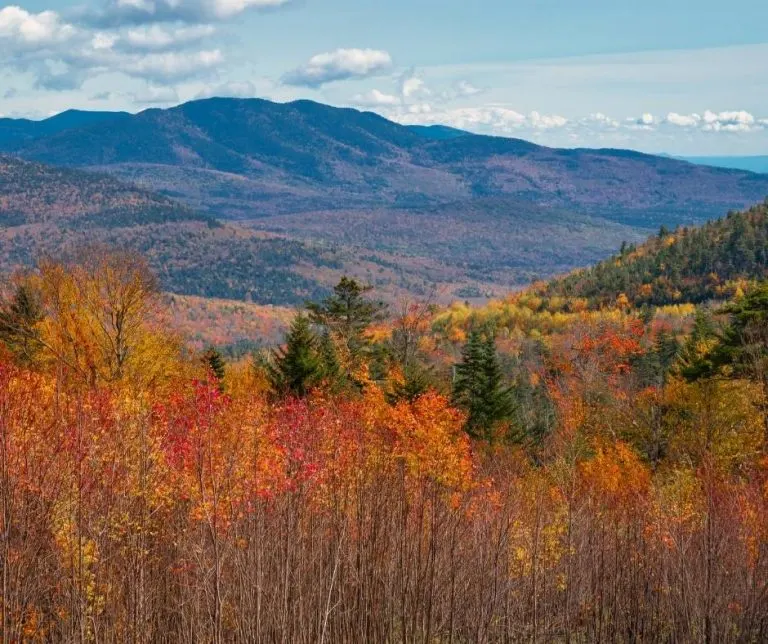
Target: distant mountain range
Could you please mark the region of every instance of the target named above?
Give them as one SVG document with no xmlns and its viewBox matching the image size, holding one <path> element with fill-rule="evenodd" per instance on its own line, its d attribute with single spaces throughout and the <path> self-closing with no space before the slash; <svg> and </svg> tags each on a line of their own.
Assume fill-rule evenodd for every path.
<svg viewBox="0 0 768 644">
<path fill-rule="evenodd" d="M 745 170 L 757 173 L 768 173 L 768 155 L 762 156 L 709 156 L 687 157 L 679 157 L 682 159 L 697 164 L 715 167 Z"/>
<path fill-rule="evenodd" d="M 481 136 L 442 126 L 401 126 L 372 113 L 332 107 L 308 101 L 279 104 L 263 100 L 214 98 L 136 114 L 70 111 L 43 121 L 0 119 L 0 152 L 32 162 L 29 173 L 6 171 L 0 190 L 0 222 L 6 223 L 5 240 L 13 238 L 17 256 L 32 256 L 31 227 L 40 223 L 68 233 L 88 225 L 104 238 L 132 245 L 151 254 L 169 288 L 183 293 L 248 298 L 264 302 L 291 303 L 323 290 L 342 272 L 354 272 L 390 294 L 427 292 L 436 283 L 445 297 L 482 297 L 602 259 L 623 241 L 638 241 L 660 226 L 694 225 L 762 200 L 768 193 L 768 176 L 738 170 L 716 168 L 626 150 L 552 149 L 517 139 Z M 46 236 L 46 249 L 56 237 L 51 229 Z M 229 223 L 215 227 L 212 218 Z"/>
</svg>

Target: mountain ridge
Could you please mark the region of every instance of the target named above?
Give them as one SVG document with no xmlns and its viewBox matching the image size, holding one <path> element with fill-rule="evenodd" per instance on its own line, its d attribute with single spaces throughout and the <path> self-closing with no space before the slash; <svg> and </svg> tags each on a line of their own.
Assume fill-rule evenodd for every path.
<svg viewBox="0 0 768 644">
<path fill-rule="evenodd" d="M 715 169 L 629 150 L 549 148 L 519 139 L 471 134 L 446 138 L 430 137 L 371 112 L 333 107 L 306 100 L 278 104 L 264 99 L 209 98 L 166 109 L 152 108 L 136 114 L 97 122 L 36 137 L 13 150 L 17 155 L 45 163 L 98 169 L 186 200 L 189 204 L 223 218 L 248 219 L 280 213 L 376 206 L 419 207 L 500 194 L 651 229 L 659 225 L 694 224 L 761 200 L 768 192 L 768 177 L 737 170 Z M 238 176 L 242 181 L 222 181 L 217 173 Z"/>
</svg>

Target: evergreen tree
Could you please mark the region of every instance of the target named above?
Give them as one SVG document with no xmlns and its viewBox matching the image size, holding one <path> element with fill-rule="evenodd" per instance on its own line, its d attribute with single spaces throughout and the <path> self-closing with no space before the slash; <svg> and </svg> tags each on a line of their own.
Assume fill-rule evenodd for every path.
<svg viewBox="0 0 768 644">
<path fill-rule="evenodd" d="M 344 276 L 334 289 L 333 294 L 319 303 L 307 303 L 311 323 L 325 327 L 343 351 L 347 364 L 347 375 L 351 378 L 370 348 L 370 343 L 365 333 L 373 322 L 381 319 L 385 307 L 382 303 L 369 300 L 366 295 L 373 287 L 362 285 L 354 279 Z"/>
<path fill-rule="evenodd" d="M 203 361 L 216 380 L 221 391 L 223 391 L 226 366 L 222 355 L 212 345 L 203 353 Z"/>
<path fill-rule="evenodd" d="M 651 386 L 661 387 L 666 383 L 670 372 L 674 366 L 680 351 L 680 346 L 674 335 L 666 331 L 662 331 L 657 336 L 652 347 L 633 360 L 633 370 L 639 380 L 639 384 L 644 387 Z"/>
<path fill-rule="evenodd" d="M 19 361 L 26 364 L 32 363 L 41 346 L 38 325 L 45 317 L 39 299 L 32 289 L 26 285 L 20 284 L 16 289 L 12 298 L 0 307 L 0 339 Z"/>
<path fill-rule="evenodd" d="M 314 388 L 320 385 L 324 376 L 324 364 L 318 345 L 318 340 L 311 328 L 309 319 L 303 315 L 298 315 L 292 323 L 286 338 L 285 347 L 272 351 L 272 361 L 267 366 L 267 375 L 273 391 L 279 395 L 292 395 L 300 398 L 305 396 Z"/>
<path fill-rule="evenodd" d="M 327 330 L 320 337 L 318 343 L 318 352 L 321 362 L 322 378 L 328 388 L 334 391 L 344 388 L 345 380 L 344 375 L 333 340 Z"/>
<path fill-rule="evenodd" d="M 727 375 L 732 377 L 749 379 L 759 384 L 762 390 L 762 400 L 757 403 L 763 414 L 766 440 L 768 440 L 768 282 L 761 282 L 738 301 L 725 307 L 720 311 L 730 315 L 730 321 L 722 333 L 716 335 L 711 328 L 711 323 L 705 330 L 710 340 L 708 345 L 691 358 L 682 370 L 683 375 L 692 380 L 717 377 Z M 695 328 L 691 339 L 702 332 Z"/>
<path fill-rule="evenodd" d="M 485 339 L 478 330 L 472 330 L 462 353 L 462 362 L 456 366 L 453 387 L 453 402 L 467 412 L 466 430 L 472 437 L 490 439 L 499 423 L 510 420 L 514 412 L 514 399 L 509 388 L 504 386 L 502 374 L 496 352 L 495 340 L 492 333 L 488 333 Z"/>
<path fill-rule="evenodd" d="M 712 359 L 711 352 L 717 341 L 716 331 L 710 314 L 701 308 L 696 310 L 693 330 L 679 352 L 677 364 L 677 372 L 685 378 L 691 381 L 714 376 L 717 369 Z"/>
<path fill-rule="evenodd" d="M 418 364 L 414 364 L 405 368 L 403 375 L 403 380 L 393 384 L 391 392 L 387 396 L 388 401 L 392 404 L 402 401 L 414 402 L 428 391 L 433 386 L 432 379 L 432 374 L 430 370 Z"/>
<path fill-rule="evenodd" d="M 760 380 L 768 376 L 768 282 L 762 282 L 751 290 L 740 300 L 723 308 L 721 312 L 730 314 L 730 322 L 713 354 L 714 361 L 721 365 L 730 365 L 739 376 Z"/>
</svg>

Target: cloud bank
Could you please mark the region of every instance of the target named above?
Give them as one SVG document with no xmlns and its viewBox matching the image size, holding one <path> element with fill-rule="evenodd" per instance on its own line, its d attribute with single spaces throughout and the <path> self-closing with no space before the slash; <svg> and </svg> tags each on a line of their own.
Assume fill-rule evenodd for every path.
<svg viewBox="0 0 768 644">
<path fill-rule="evenodd" d="M 156 83 L 172 83 L 195 78 L 204 78 L 224 63 L 224 55 L 218 47 L 207 46 L 206 42 L 216 31 L 212 25 L 198 25 L 173 28 L 161 25 L 130 26 L 117 29 L 98 29 L 67 22 L 58 13 L 51 11 L 33 13 L 15 6 L 0 9 L 0 62 L 5 68 L 31 76 L 36 88 L 51 90 L 64 90 L 80 88 L 89 78 L 103 74 L 120 73 L 130 77 Z M 140 3 L 144 0 L 121 0 L 121 2 Z"/>
</svg>

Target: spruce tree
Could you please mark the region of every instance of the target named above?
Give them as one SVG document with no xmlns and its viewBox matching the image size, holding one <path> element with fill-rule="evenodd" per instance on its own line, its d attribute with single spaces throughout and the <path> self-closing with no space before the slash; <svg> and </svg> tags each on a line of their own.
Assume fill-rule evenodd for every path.
<svg viewBox="0 0 768 644">
<path fill-rule="evenodd" d="M 344 375 L 333 340 L 327 330 L 320 337 L 318 341 L 318 353 L 320 358 L 322 374 L 322 378 L 326 386 L 332 391 L 337 391 L 343 388 L 345 383 Z"/>
<path fill-rule="evenodd" d="M 432 379 L 433 374 L 430 369 L 416 363 L 405 368 L 403 374 L 403 381 L 392 384 L 392 390 L 387 394 L 387 398 L 390 404 L 396 404 L 401 401 L 414 402 L 426 393 L 433 386 Z"/>
<path fill-rule="evenodd" d="M 206 366 L 214 377 L 220 390 L 223 391 L 223 383 L 225 375 L 226 366 L 222 355 L 212 345 L 203 353 L 203 360 Z"/>
<path fill-rule="evenodd" d="M 453 402 L 467 412 L 466 430 L 472 437 L 490 439 L 493 435 L 493 430 L 502 422 L 511 420 L 515 405 L 511 390 L 503 384 L 503 377 L 496 353 L 495 340 L 492 333 L 488 333 L 485 339 L 478 330 L 472 330 L 462 353 L 462 362 L 456 366 L 455 377 L 453 385 Z"/>
<path fill-rule="evenodd" d="M 723 334 L 720 342 L 714 353 L 715 362 L 722 365 L 729 364 L 737 375 L 758 380 L 765 378 L 768 374 L 768 282 L 762 282 L 751 290 L 740 300 L 723 308 L 722 312 L 730 315 L 730 323 Z"/>
<path fill-rule="evenodd" d="M 38 325 L 44 318 L 42 307 L 36 294 L 31 288 L 24 284 L 20 284 L 16 289 L 12 298 L 0 308 L 0 340 L 19 361 L 26 364 L 32 363 L 41 346 Z"/>
<path fill-rule="evenodd" d="M 369 300 L 366 295 L 373 287 L 362 285 L 354 279 L 344 276 L 334 289 L 333 294 L 319 303 L 307 303 L 311 323 L 325 327 L 346 355 L 347 364 L 347 375 L 351 377 L 367 353 L 370 347 L 366 332 L 370 325 L 381 318 L 385 307 L 382 303 Z"/>
<path fill-rule="evenodd" d="M 298 315 L 294 320 L 286 337 L 285 347 L 273 350 L 271 363 L 267 365 L 267 374 L 271 387 L 276 394 L 285 396 L 289 395 L 301 398 L 306 396 L 312 389 L 320 385 L 324 376 L 324 367 L 318 344 L 318 340 L 311 328 L 309 319 L 303 315 Z"/>
<path fill-rule="evenodd" d="M 768 282 L 762 282 L 750 290 L 743 298 L 725 307 L 720 312 L 730 314 L 730 321 L 722 333 L 716 334 L 711 327 L 711 323 L 703 329 L 709 340 L 702 351 L 696 353 L 685 362 L 681 370 L 684 376 L 691 380 L 695 380 L 727 376 L 752 380 L 762 388 L 761 400 L 757 404 L 763 415 L 765 439 L 768 440 Z M 697 323 L 694 329 L 691 342 L 695 342 L 696 336 L 703 334 Z"/>
</svg>

